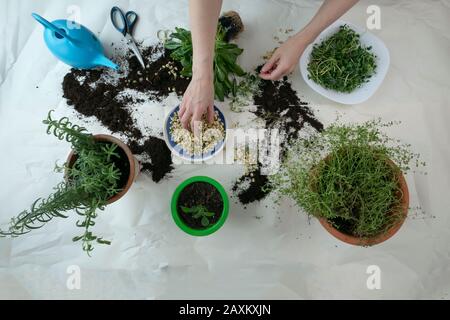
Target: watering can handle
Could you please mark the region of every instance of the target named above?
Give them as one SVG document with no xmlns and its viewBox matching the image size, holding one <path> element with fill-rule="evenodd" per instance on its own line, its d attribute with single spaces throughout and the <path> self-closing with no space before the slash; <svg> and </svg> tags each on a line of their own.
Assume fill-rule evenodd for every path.
<svg viewBox="0 0 450 320">
<path fill-rule="evenodd" d="M 66 33 L 64 30 L 57 27 L 53 24 L 48 21 L 41 16 L 35 13 L 32 14 L 32 15 L 35 20 L 36 18 L 36 20 L 47 28 L 58 34 L 59 36 L 72 40 Z"/>
</svg>

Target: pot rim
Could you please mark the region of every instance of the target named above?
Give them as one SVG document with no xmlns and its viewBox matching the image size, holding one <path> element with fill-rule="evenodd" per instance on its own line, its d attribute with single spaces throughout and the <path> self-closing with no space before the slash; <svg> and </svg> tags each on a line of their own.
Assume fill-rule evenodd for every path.
<svg viewBox="0 0 450 320">
<path fill-rule="evenodd" d="M 387 231 L 375 236 L 371 237 L 366 237 L 362 238 L 347 234 L 342 232 L 337 229 L 325 218 L 320 217 L 318 219 L 321 224 L 331 235 L 340 240 L 344 242 L 352 245 L 361 246 L 371 246 L 379 244 L 389 239 L 395 235 L 401 227 L 405 221 L 408 213 L 409 207 L 409 190 L 403 173 L 400 169 L 392 160 L 388 158 L 387 161 L 391 166 L 399 172 L 398 177 L 398 182 L 400 187 L 400 191 L 398 197 L 401 197 L 400 210 L 402 214 L 402 218 L 398 222 L 391 226 Z"/>
<path fill-rule="evenodd" d="M 218 231 L 225 223 L 228 217 L 229 213 L 229 199 L 227 194 L 225 190 L 221 184 L 217 181 L 209 177 L 203 176 L 195 176 L 186 180 L 179 185 L 175 191 L 172 197 L 171 204 L 171 210 L 173 219 L 176 224 L 181 230 L 190 235 L 199 237 L 208 236 Z M 192 184 L 199 182 L 203 182 L 208 183 L 214 186 L 219 192 L 221 196 L 223 203 L 223 209 L 222 214 L 219 220 L 214 224 L 206 229 L 199 230 L 192 228 L 185 223 L 181 218 L 178 212 L 177 205 L 178 207 L 178 200 L 183 190 L 188 186 Z"/>
<path fill-rule="evenodd" d="M 97 142 L 108 142 L 112 143 L 116 145 L 124 151 L 127 156 L 130 165 L 129 176 L 126 184 L 119 193 L 109 199 L 106 204 L 108 205 L 113 203 L 119 200 L 128 192 L 132 185 L 135 179 L 135 175 L 136 169 L 137 164 L 134 156 L 129 147 L 123 142 L 121 140 L 110 135 L 98 134 L 100 135 L 93 135 L 94 140 Z M 70 169 L 74 164 L 77 158 L 76 154 L 74 150 L 72 150 L 69 155 L 66 163 Z M 67 169 L 66 171 L 66 179 L 67 177 Z"/>
</svg>

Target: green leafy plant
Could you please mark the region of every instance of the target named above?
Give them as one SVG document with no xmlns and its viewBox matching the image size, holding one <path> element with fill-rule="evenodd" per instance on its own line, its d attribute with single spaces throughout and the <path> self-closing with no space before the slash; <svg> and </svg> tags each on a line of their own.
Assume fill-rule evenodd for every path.
<svg viewBox="0 0 450 320">
<path fill-rule="evenodd" d="M 363 238 L 376 236 L 385 232 L 401 218 L 401 190 L 399 182 L 399 175 L 410 170 L 410 164 L 414 159 L 419 167 L 419 156 L 410 151 L 410 146 L 388 137 L 381 129 L 393 125 L 394 123 L 383 124 L 379 120 L 356 125 L 332 125 L 321 133 L 317 133 L 306 139 L 298 140 L 289 151 L 280 171 L 270 178 L 271 184 L 280 194 L 291 198 L 310 215 L 326 219 L 342 232 Z"/>
<path fill-rule="evenodd" d="M 253 104 L 253 99 L 255 94 L 257 94 L 260 90 L 261 78 L 255 74 L 247 73 L 242 79 L 239 83 L 235 89 L 235 93 L 230 103 L 231 110 L 234 112 L 243 112 L 245 107 Z"/>
<path fill-rule="evenodd" d="M 225 41 L 226 32 L 220 25 L 216 36 L 214 64 L 214 83 L 215 95 L 220 101 L 224 101 L 225 97 L 229 97 L 231 94 L 235 96 L 238 87 L 236 77 L 241 77 L 246 74 L 237 63 L 238 57 L 242 54 L 243 50 L 236 45 Z M 173 59 L 178 61 L 182 64 L 183 68 L 181 75 L 192 78 L 193 52 L 192 39 L 191 32 L 182 28 L 176 28 L 174 33 L 171 34 L 168 40 L 165 44 L 165 48 L 172 51 L 171 56 Z"/>
<path fill-rule="evenodd" d="M 120 157 L 117 150 L 118 145 L 96 142 L 93 136 L 87 133 L 85 129 L 71 123 L 67 117 L 58 121 L 51 119 L 52 110 L 44 122 L 48 126 L 47 133 L 55 135 L 60 141 L 65 140 L 71 144 L 77 158 L 73 166 L 69 167 L 67 163 L 63 166 L 56 166 L 56 172 L 66 172 L 66 180 L 55 187 L 53 193 L 45 199 L 40 198 L 35 201 L 29 210 L 22 211 L 17 217 L 13 218 L 7 231 L 0 231 L 0 236 L 18 237 L 40 228 L 55 218 L 68 218 L 66 211 L 73 210 L 82 218 L 75 224 L 83 230 L 82 234 L 72 239 L 74 242 L 81 241 L 83 249 L 90 255 L 94 248 L 93 242 L 110 245 L 110 242 L 93 234 L 90 228 L 94 227 L 97 216 L 97 210 L 103 210 L 109 199 L 121 191 L 118 186 L 121 174 L 113 160 Z"/>
<path fill-rule="evenodd" d="M 210 222 L 210 218 L 214 217 L 215 213 L 213 212 L 208 211 L 208 210 L 205 206 L 201 205 L 197 206 L 195 206 L 191 208 L 185 207 L 181 207 L 182 211 L 186 214 L 190 214 L 195 220 L 201 219 L 201 223 L 204 228 L 209 227 L 211 223 Z"/>
<path fill-rule="evenodd" d="M 348 93 L 353 91 L 368 81 L 373 76 L 376 71 L 376 57 L 371 51 L 371 47 L 363 47 L 360 41 L 360 35 L 346 25 L 340 27 L 339 31 L 321 43 L 315 45 L 312 51 L 310 62 L 308 66 L 309 78 L 318 84 L 328 89 Z"/>
</svg>

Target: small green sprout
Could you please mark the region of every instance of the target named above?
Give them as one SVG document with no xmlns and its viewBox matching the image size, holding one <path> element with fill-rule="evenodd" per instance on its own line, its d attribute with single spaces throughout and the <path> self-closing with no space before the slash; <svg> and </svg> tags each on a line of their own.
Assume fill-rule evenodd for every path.
<svg viewBox="0 0 450 320">
<path fill-rule="evenodd" d="M 213 212 L 208 211 L 208 210 L 205 206 L 201 205 L 197 206 L 195 206 L 191 208 L 185 207 L 181 207 L 182 211 L 187 214 L 191 214 L 195 220 L 201 219 L 201 223 L 204 228 L 208 227 L 211 225 L 210 218 L 214 217 L 215 213 Z"/>
</svg>

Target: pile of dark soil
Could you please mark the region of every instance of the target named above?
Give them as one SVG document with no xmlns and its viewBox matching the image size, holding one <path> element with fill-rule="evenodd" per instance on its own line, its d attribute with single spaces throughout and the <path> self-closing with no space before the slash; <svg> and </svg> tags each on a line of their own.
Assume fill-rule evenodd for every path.
<svg viewBox="0 0 450 320">
<path fill-rule="evenodd" d="M 288 143 L 297 138 L 300 132 L 304 127 L 306 123 L 319 131 L 323 130 L 323 124 L 318 121 L 309 107 L 307 102 L 301 101 L 296 92 L 285 78 L 283 81 L 261 81 L 259 93 L 254 97 L 254 101 L 257 108 L 255 114 L 266 121 L 266 128 L 277 128 L 281 131 L 286 134 L 286 142 Z"/>
<path fill-rule="evenodd" d="M 149 62 L 152 56 L 153 56 L 162 50 L 161 46 L 154 46 L 142 49 L 142 54 L 146 63 L 146 68 L 144 71 L 137 59 L 133 55 L 129 60 L 129 74 L 119 86 L 119 90 L 121 91 L 127 88 L 133 89 L 147 94 L 153 99 L 160 101 L 167 97 L 170 93 L 175 92 L 179 95 L 183 95 L 190 82 L 189 78 L 177 76 L 177 72 L 172 73 L 171 70 L 177 71 L 181 71 L 183 68 L 181 64 L 170 57 L 170 51 L 164 50 L 160 58 L 152 62 Z"/>
<path fill-rule="evenodd" d="M 64 95 L 69 105 L 82 115 L 88 117 L 94 116 L 106 127 L 114 133 L 122 133 L 128 137 L 130 146 L 135 154 L 148 161 L 142 161 L 143 170 L 151 173 L 154 182 L 160 182 L 173 168 L 170 151 L 163 140 L 155 137 L 144 137 L 141 131 L 136 126 L 132 117 L 129 105 L 135 102 L 130 98 L 124 98 L 121 94 L 129 88 L 145 94 L 152 99 L 162 100 L 174 91 L 178 94 L 183 94 L 189 83 L 189 79 L 175 77 L 166 66 L 170 65 L 181 69 L 180 65 L 171 59 L 169 53 L 161 50 L 160 45 L 141 49 L 147 68 L 143 70 L 137 59 L 131 54 L 125 57 L 128 67 L 126 76 L 120 77 L 116 82 L 103 80 L 102 76 L 107 70 L 79 70 L 73 69 L 65 77 L 62 84 Z M 160 52 L 159 58 L 152 62 L 152 58 Z M 141 145 L 137 142 L 141 139 L 145 140 Z"/>
<path fill-rule="evenodd" d="M 232 189 L 232 190 L 237 196 L 240 202 L 245 205 L 253 202 L 262 200 L 271 192 L 268 177 L 261 174 L 261 166 L 258 166 L 256 169 L 241 177 L 237 180 Z"/>
<path fill-rule="evenodd" d="M 222 198 L 218 190 L 211 184 L 203 182 L 197 182 L 189 185 L 182 191 L 178 199 L 177 208 L 179 214 L 184 223 L 194 229 L 199 230 L 206 229 L 201 223 L 201 219 L 194 219 L 192 214 L 183 213 L 182 207 L 191 208 L 198 206 L 203 206 L 210 212 L 214 213 L 215 215 L 209 218 L 210 224 L 211 225 L 215 224 L 219 220 L 222 215 L 224 206 Z"/>
<path fill-rule="evenodd" d="M 266 122 L 266 129 L 278 129 L 284 138 L 281 144 L 281 158 L 285 157 L 288 148 L 291 142 L 298 138 L 301 131 L 307 124 L 317 131 L 321 131 L 324 129 L 323 124 L 316 119 L 307 102 L 301 101 L 296 92 L 286 78 L 281 81 L 267 81 L 263 80 L 260 82 L 259 89 L 253 99 L 257 108 L 254 113 Z M 234 185 L 233 190 L 242 204 L 247 204 L 264 199 L 270 192 L 268 177 L 261 174 L 261 164 L 257 169 L 239 178 Z M 261 66 L 256 70 L 259 73 Z"/>
<path fill-rule="evenodd" d="M 65 76 L 63 83 L 64 99 L 66 97 L 68 105 L 73 106 L 76 111 L 87 117 L 95 116 L 103 125 L 113 132 L 119 132 L 123 133 L 129 137 L 133 137 L 140 139 L 142 136 L 141 132 L 135 127 L 130 113 L 125 107 L 124 103 L 117 99 L 120 89 L 108 84 L 98 82 L 103 70 L 95 70 L 89 71 L 72 69 L 70 73 Z M 90 86 L 96 83 L 95 90 Z M 83 82 L 78 81 L 83 78 Z"/>
<path fill-rule="evenodd" d="M 155 182 L 160 182 L 169 173 L 174 169 L 171 156 L 171 153 L 166 144 L 165 141 L 155 137 L 149 137 L 143 144 L 139 144 L 137 141 L 133 141 L 129 142 L 129 146 L 133 154 L 140 155 L 147 154 L 150 158 L 152 162 L 141 161 L 142 167 L 142 171 L 151 174 L 152 178 Z"/>
</svg>

